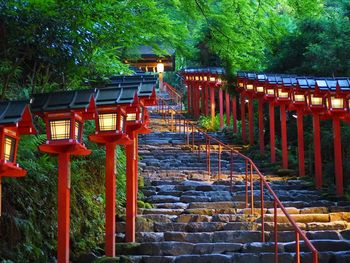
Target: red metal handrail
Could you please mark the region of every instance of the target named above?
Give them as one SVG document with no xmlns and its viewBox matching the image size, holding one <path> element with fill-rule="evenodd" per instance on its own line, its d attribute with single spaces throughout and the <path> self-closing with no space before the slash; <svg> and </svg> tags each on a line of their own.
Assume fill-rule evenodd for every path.
<svg viewBox="0 0 350 263">
<path fill-rule="evenodd" d="M 164 82 L 163 85 L 165 86 L 166 90 L 170 96 L 173 101 L 177 104 L 180 104 L 180 110 L 182 110 L 182 95 L 172 86 L 170 84 L 166 82 Z"/>
<path fill-rule="evenodd" d="M 195 149 L 195 132 L 203 135 L 206 145 L 207 169 L 210 176 L 211 170 L 211 160 L 210 149 L 213 142 L 219 146 L 218 153 L 218 180 L 220 179 L 221 171 L 221 154 L 222 150 L 226 150 L 230 152 L 230 190 L 233 191 L 233 157 L 235 155 L 241 158 L 245 161 L 245 205 L 247 209 L 249 206 L 249 199 L 250 201 L 250 210 L 251 216 L 254 212 L 254 175 L 258 175 L 260 182 L 260 197 L 261 205 L 260 209 L 261 219 L 261 236 L 262 242 L 265 242 L 265 221 L 264 217 L 265 211 L 265 193 L 264 189 L 265 187 L 273 198 L 274 220 L 274 231 L 275 253 L 275 263 L 278 263 L 278 245 L 277 210 L 279 207 L 294 229 L 295 233 L 296 253 L 296 262 L 300 263 L 300 238 L 303 239 L 307 247 L 312 252 L 312 263 L 318 263 L 318 252 L 317 250 L 297 224 L 293 218 L 288 212 L 280 200 L 256 165 L 251 159 L 232 147 L 226 144 L 197 127 L 195 127 L 194 123 L 189 122 L 182 114 L 177 114 L 179 120 L 183 120 L 183 130 L 187 135 L 187 144 L 191 146 L 193 152 Z M 198 141 L 198 155 L 200 158 L 201 145 L 200 141 Z M 181 122 L 175 122 L 175 131 L 177 131 L 176 125 L 182 125 Z M 192 135 L 192 141 L 190 144 L 190 135 Z M 250 197 L 249 194 L 249 185 L 250 187 Z"/>
</svg>

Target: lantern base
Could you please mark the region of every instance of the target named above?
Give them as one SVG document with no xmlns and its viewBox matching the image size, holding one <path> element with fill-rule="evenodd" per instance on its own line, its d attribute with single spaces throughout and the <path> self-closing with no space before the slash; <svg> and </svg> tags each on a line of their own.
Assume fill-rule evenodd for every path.
<svg viewBox="0 0 350 263">
<path fill-rule="evenodd" d="M 132 141 L 127 134 L 106 134 L 100 133 L 98 134 L 90 135 L 89 138 L 89 140 L 97 143 L 100 144 L 114 143 L 122 145 L 127 145 L 132 143 Z"/>
<path fill-rule="evenodd" d="M 26 175 L 27 173 L 25 170 L 13 163 L 8 162 L 6 163 L 2 160 L 0 164 L 0 177 L 22 177 Z"/>
<path fill-rule="evenodd" d="M 44 144 L 39 146 L 40 151 L 53 154 L 68 153 L 71 155 L 78 155 L 85 156 L 90 154 L 92 150 L 88 150 L 83 144 L 76 142 L 72 142 L 52 143 Z"/>
</svg>

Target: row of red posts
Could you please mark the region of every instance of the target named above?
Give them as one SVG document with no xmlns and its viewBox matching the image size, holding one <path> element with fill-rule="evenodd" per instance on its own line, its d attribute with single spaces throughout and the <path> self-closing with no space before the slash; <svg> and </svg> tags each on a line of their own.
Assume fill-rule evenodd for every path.
<svg viewBox="0 0 350 263">
<path fill-rule="evenodd" d="M 269 104 L 269 129 L 271 162 L 275 163 L 276 159 L 275 134 L 275 107 L 279 107 L 280 113 L 281 136 L 282 168 L 288 168 L 287 115 L 287 111 L 296 111 L 294 116 L 297 120 L 299 175 L 304 177 L 305 173 L 303 116 L 310 113 L 313 118 L 315 178 L 316 187 L 320 189 L 323 183 L 322 176 L 322 160 L 320 126 L 320 120 L 331 119 L 333 124 L 336 193 L 339 197 L 344 195 L 341 140 L 341 121 L 350 122 L 350 78 L 329 78 L 301 77 L 293 75 L 285 75 L 248 72 L 238 72 L 236 80 L 232 84 L 240 95 L 240 107 L 242 126 L 242 139 L 245 143 L 247 138 L 245 110 L 248 102 L 249 145 L 254 145 L 254 123 L 253 102 L 255 98 L 258 102 L 258 127 L 260 152 L 265 152 L 264 131 L 264 102 Z M 210 104 L 212 123 L 214 123 L 215 109 L 215 90 L 218 90 L 220 121 L 220 127 L 223 128 L 223 88 L 228 83 L 224 79 L 224 70 L 220 68 L 189 68 L 182 72 L 188 91 L 188 110 L 196 119 L 201 114 L 208 116 L 208 89 L 210 93 Z M 226 107 L 227 125 L 230 125 L 230 113 L 233 117 L 233 131 L 237 133 L 237 104 L 235 94 L 231 99 L 226 87 L 225 99 Z M 230 110 L 230 101 L 233 105 Z"/>
<path fill-rule="evenodd" d="M 42 117 L 46 124 L 47 142 L 39 147 L 40 151 L 58 155 L 58 237 L 57 258 L 59 263 L 69 262 L 70 197 L 70 156 L 75 155 L 87 155 L 91 153 L 85 146 L 82 140 L 84 121 L 89 120 L 95 120 L 96 132 L 88 139 L 106 147 L 106 233 L 105 252 L 107 256 L 115 257 L 115 246 L 116 224 L 115 220 L 116 210 L 116 158 L 115 153 L 116 145 L 124 145 L 126 153 L 126 186 L 127 190 L 126 219 L 126 242 L 135 242 L 135 230 L 137 210 L 138 157 L 138 134 L 149 133 L 149 115 L 146 106 L 156 106 L 155 85 L 157 81 L 156 76 L 144 75 L 135 76 L 120 76 L 112 78 L 110 84 L 103 88 L 38 94 L 33 95 L 31 101 L 12 101 L 0 103 L 0 184 L 2 177 L 21 177 L 27 173 L 16 164 L 16 156 L 20 134 L 36 134 L 32 119 L 32 113 Z"/>
</svg>

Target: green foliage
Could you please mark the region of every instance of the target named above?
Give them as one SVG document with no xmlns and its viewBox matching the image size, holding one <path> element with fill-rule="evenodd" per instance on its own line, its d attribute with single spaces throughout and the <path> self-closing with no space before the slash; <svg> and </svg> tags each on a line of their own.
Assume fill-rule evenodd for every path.
<svg viewBox="0 0 350 263">
<path fill-rule="evenodd" d="M 1 228 L 0 259 L 10 259 L 16 262 L 48 262 L 56 255 L 57 221 L 57 158 L 39 152 L 37 147 L 46 141 L 46 135 L 41 134 L 36 136 L 23 136 L 20 142 L 18 158 L 18 163 L 29 172 L 24 178 L 4 179 L 4 209 L 0 224 Z M 73 158 L 71 169 L 71 248 L 74 258 L 83 252 L 97 249 L 100 244 L 104 242 L 104 221 L 105 189 L 104 185 L 105 175 L 104 167 L 105 159 L 105 151 L 102 147 L 88 141 L 86 137 L 95 130 L 93 121 L 85 124 L 84 140 L 93 153 L 86 158 Z M 125 154 L 119 146 L 117 152 L 117 183 L 118 195 L 117 200 L 119 208 L 125 205 Z"/>
</svg>

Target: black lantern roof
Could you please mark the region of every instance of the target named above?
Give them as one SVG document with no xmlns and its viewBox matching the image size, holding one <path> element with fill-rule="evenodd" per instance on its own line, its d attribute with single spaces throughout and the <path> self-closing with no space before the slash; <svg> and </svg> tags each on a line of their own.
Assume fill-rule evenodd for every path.
<svg viewBox="0 0 350 263">
<path fill-rule="evenodd" d="M 256 78 L 256 73 L 252 72 L 248 72 L 247 74 L 247 78 L 250 80 L 255 80 Z"/>
<path fill-rule="evenodd" d="M 148 97 L 152 95 L 154 88 L 154 82 L 137 83 L 131 82 L 133 83 L 125 82 L 127 83 L 111 84 L 107 84 L 106 87 L 107 88 L 121 89 L 125 87 L 136 87 L 137 89 L 137 95 L 140 97 Z"/>
<path fill-rule="evenodd" d="M 88 89 L 86 90 L 81 90 L 67 91 L 48 93 L 36 94 L 32 95 L 31 108 L 33 112 L 45 112 L 65 110 L 73 110 L 86 109 L 90 106 L 90 102 L 93 97 L 96 90 L 94 89 Z"/>
<path fill-rule="evenodd" d="M 268 83 L 271 84 L 278 84 L 278 78 L 277 80 L 276 75 L 268 75 L 267 78 Z"/>
<path fill-rule="evenodd" d="M 256 74 L 256 80 L 259 82 L 264 82 L 268 79 L 267 78 L 266 74 L 265 74 L 260 73 Z"/>
<path fill-rule="evenodd" d="M 338 78 L 337 80 L 336 78 L 337 83 L 337 87 L 341 90 L 339 91 L 350 91 L 350 84 L 348 79 L 346 78 Z"/>
<path fill-rule="evenodd" d="M 98 89 L 95 95 L 95 99 L 97 107 L 98 106 L 103 106 L 121 104 L 132 104 L 138 91 L 139 86 L 126 86 L 121 88 L 119 87 L 109 87 Z"/>
<path fill-rule="evenodd" d="M 247 72 L 240 71 L 238 72 L 237 73 L 237 77 L 240 78 L 246 78 L 247 76 Z"/>
<path fill-rule="evenodd" d="M 7 101 L 5 102 L 0 102 L 0 125 L 15 125 L 19 123 L 22 119 L 24 113 L 29 104 L 29 101 Z"/>
<path fill-rule="evenodd" d="M 331 80 L 328 80 L 324 78 L 319 78 L 315 79 L 315 86 L 318 90 L 323 91 L 328 91 L 329 89 L 329 84 L 331 84 Z M 335 83 L 336 85 L 336 80 Z"/>
<path fill-rule="evenodd" d="M 297 82 L 298 86 L 302 89 L 314 89 L 316 84 L 315 79 L 310 77 L 297 77 Z"/>
<path fill-rule="evenodd" d="M 292 76 L 283 76 L 282 78 L 283 86 L 286 87 L 293 87 L 297 85 L 297 81 L 296 77 Z"/>
</svg>

